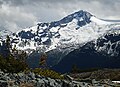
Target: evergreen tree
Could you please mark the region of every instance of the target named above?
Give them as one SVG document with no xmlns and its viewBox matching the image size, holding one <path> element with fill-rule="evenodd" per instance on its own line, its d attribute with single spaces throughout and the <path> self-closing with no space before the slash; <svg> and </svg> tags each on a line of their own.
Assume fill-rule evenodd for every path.
<svg viewBox="0 0 120 87">
<path fill-rule="evenodd" d="M 79 71 L 79 69 L 75 63 L 72 67 L 71 72 L 74 73 L 78 73 Z"/>
<path fill-rule="evenodd" d="M 40 66 L 44 68 L 48 68 L 47 65 L 47 54 L 46 53 L 42 53 L 40 59 Z"/>
<path fill-rule="evenodd" d="M 15 72 L 16 73 L 22 71 L 24 71 L 27 67 L 28 69 L 28 67 L 25 61 L 23 61 L 26 57 L 26 53 L 22 51 L 21 51 L 20 55 L 17 49 L 16 48 L 15 46 L 12 50 L 10 38 L 7 34 L 6 40 L 2 42 L 2 45 L 0 47 L 0 69 L 5 72 L 14 73 Z"/>
<path fill-rule="evenodd" d="M 10 38 L 7 34 L 6 39 L 7 40 L 2 41 L 2 43 L 0 47 L 0 55 L 4 56 L 6 59 L 9 55 L 10 56 L 11 43 L 10 45 L 11 41 L 10 43 Z"/>
<path fill-rule="evenodd" d="M 10 38 L 7 34 L 6 39 L 6 45 L 9 49 L 10 47 Z"/>
</svg>

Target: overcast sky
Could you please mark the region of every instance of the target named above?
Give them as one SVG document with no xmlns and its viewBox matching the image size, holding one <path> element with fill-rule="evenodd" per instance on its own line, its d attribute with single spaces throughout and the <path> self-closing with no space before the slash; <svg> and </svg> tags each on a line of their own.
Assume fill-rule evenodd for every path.
<svg viewBox="0 0 120 87">
<path fill-rule="evenodd" d="M 25 27 L 30 27 L 34 25 L 38 22 L 48 22 L 58 20 L 62 18 L 67 15 L 76 11 L 83 10 L 85 10 L 100 18 L 111 19 L 115 19 L 120 20 L 120 0 L 0 0 L 0 29 L 7 29 L 11 31 L 16 31 L 20 29 L 27 28 Z"/>
</svg>

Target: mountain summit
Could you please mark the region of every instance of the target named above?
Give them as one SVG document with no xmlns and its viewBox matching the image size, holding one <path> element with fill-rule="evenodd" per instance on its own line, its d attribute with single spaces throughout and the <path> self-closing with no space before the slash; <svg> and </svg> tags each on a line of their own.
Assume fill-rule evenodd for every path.
<svg viewBox="0 0 120 87">
<path fill-rule="evenodd" d="M 98 18 L 94 16 L 88 12 L 81 10 L 77 12 L 76 12 L 65 17 L 59 21 L 56 21 L 48 23 L 39 23 L 35 26 L 25 29 L 18 31 L 18 32 L 11 35 L 12 43 L 13 47 L 15 45 L 18 50 L 24 50 L 29 53 L 31 53 L 34 51 L 39 52 L 37 53 L 46 52 L 49 56 L 48 61 L 50 65 L 54 65 L 58 63 L 63 57 L 76 49 L 78 49 L 90 42 L 92 42 L 96 45 L 94 45 L 94 49 L 98 52 L 100 52 L 106 50 L 107 50 L 105 54 L 115 55 L 113 54 L 117 52 L 112 48 L 108 49 L 109 48 L 105 49 L 106 45 L 107 44 L 112 42 L 104 43 L 102 47 L 98 47 L 98 42 L 100 38 L 102 38 L 106 40 L 105 36 L 111 34 L 114 36 L 120 34 L 120 22 L 108 21 L 103 20 Z M 112 45 L 114 44 L 110 44 L 110 48 Z M 117 43 L 119 43 L 118 41 Z"/>
<path fill-rule="evenodd" d="M 47 46 L 46 50 L 45 50 L 46 52 L 53 49 L 60 44 L 58 40 L 64 41 L 65 40 L 66 42 L 65 38 L 69 38 L 68 39 L 71 37 L 66 37 L 64 33 L 67 31 L 67 28 L 70 32 L 75 30 L 76 31 L 81 27 L 86 25 L 90 23 L 91 21 L 90 19 L 92 15 L 89 13 L 85 11 L 81 10 L 77 12 L 76 12 L 65 17 L 59 21 L 57 21 L 49 23 L 38 23 L 36 26 L 22 30 L 18 32 L 15 34 L 14 35 L 13 39 L 13 43 L 18 41 L 17 45 L 18 49 L 36 49 L 36 47 L 40 47 L 41 44 L 41 48 L 43 44 L 44 48 L 46 44 Z M 30 44 L 28 45 L 23 45 L 24 41 L 28 42 L 32 42 L 27 44 Z M 22 40 L 17 40 L 20 39 Z M 70 28 L 72 29 L 69 29 Z M 67 36 L 67 33 L 66 34 Z"/>
</svg>

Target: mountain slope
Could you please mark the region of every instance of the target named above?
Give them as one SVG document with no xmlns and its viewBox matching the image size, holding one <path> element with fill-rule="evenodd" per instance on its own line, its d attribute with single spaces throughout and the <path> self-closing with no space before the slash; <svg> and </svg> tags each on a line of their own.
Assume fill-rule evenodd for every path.
<svg viewBox="0 0 120 87">
<path fill-rule="evenodd" d="M 81 10 L 81 11 L 75 13 L 67 16 L 67 17 L 64 18 L 59 21 L 48 23 L 38 23 L 38 25 L 27 29 L 21 30 L 23 31 L 17 32 L 17 34 L 13 38 L 13 42 L 14 42 L 16 38 L 20 40 L 19 41 L 17 44 L 18 49 L 35 49 L 36 51 L 36 48 L 40 47 L 44 47 L 42 49 L 44 48 L 44 52 L 45 50 L 46 52 L 54 49 L 57 47 L 58 47 L 67 42 L 67 41 L 71 41 L 71 43 L 74 39 L 73 40 L 70 38 L 74 37 L 72 35 L 76 33 L 77 35 L 78 33 L 77 29 L 78 30 L 81 27 L 91 22 L 89 21 L 91 20 L 89 20 L 91 16 L 92 15 L 88 13 Z M 25 44 L 21 44 L 25 42 L 25 41 L 30 43 L 23 45 Z M 75 38 L 77 36 L 76 34 Z M 62 43 L 63 41 L 64 43 Z M 38 48 L 40 49 L 42 48 Z"/>
<path fill-rule="evenodd" d="M 81 69 L 98 68 L 120 68 L 120 34 L 116 34 L 114 37 L 113 34 L 107 34 L 109 35 L 105 35 L 104 38 L 99 38 L 95 43 L 94 41 L 90 42 L 89 42 L 83 46 L 78 49 L 75 50 L 69 53 L 68 55 L 64 56 L 60 62 L 51 68 L 53 69 L 60 72 L 64 73 L 66 72 L 70 72 L 73 66 L 74 65 L 75 65 L 79 68 Z"/>
<path fill-rule="evenodd" d="M 37 53 L 46 52 L 48 56 L 48 60 L 47 61 L 49 66 L 52 66 L 58 63 L 68 54 L 76 49 L 80 49 L 80 48 L 85 46 L 86 44 L 90 42 L 94 42 L 94 50 L 99 53 L 104 52 L 105 55 L 109 56 L 113 56 L 120 53 L 118 53 L 118 52 L 111 49 L 112 48 L 108 49 L 107 47 L 109 43 L 111 46 L 109 47 L 112 47 L 112 45 L 110 41 L 106 41 L 106 40 L 105 36 L 110 34 L 114 36 L 119 35 L 120 33 L 120 21 L 115 22 L 113 21 L 106 21 L 102 19 L 100 19 L 94 16 L 88 12 L 81 10 L 77 12 L 76 12 L 65 17 L 59 21 L 52 22 L 48 23 L 39 23 L 35 26 L 25 29 L 18 31 L 18 32 L 11 35 L 12 42 L 12 46 L 16 45 L 16 48 L 19 50 L 24 50 L 28 53 L 34 55 L 33 51 L 34 52 L 35 50 L 35 54 Z M 31 66 L 34 66 L 36 62 L 37 64 L 38 64 L 38 62 L 39 55 L 36 60 L 36 61 L 35 60 L 35 58 L 31 58 L 31 56 L 28 60 L 28 63 L 31 63 Z M 101 48 L 101 42 L 104 41 L 106 42 L 104 44 Z M 113 40 L 114 43 L 115 41 L 118 45 L 120 43 Z M 31 61 L 33 60 L 35 61 L 34 63 Z M 114 45 L 113 48 L 115 49 Z M 118 38 L 117 40 L 119 40 Z M 104 40 L 101 40 L 102 39 Z"/>
</svg>

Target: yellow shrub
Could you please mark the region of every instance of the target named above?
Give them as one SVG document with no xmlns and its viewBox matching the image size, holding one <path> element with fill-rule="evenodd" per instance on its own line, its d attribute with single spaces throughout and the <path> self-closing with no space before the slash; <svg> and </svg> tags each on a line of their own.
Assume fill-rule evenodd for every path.
<svg viewBox="0 0 120 87">
<path fill-rule="evenodd" d="M 33 70 L 34 73 L 39 75 L 52 78 L 57 79 L 63 79 L 65 77 L 61 76 L 61 74 L 49 69 L 48 69 L 37 68 Z"/>
</svg>

